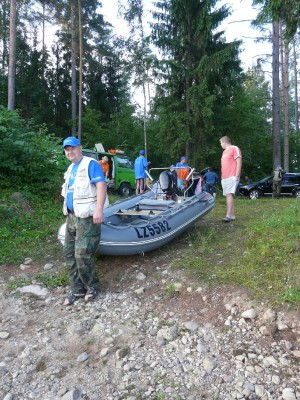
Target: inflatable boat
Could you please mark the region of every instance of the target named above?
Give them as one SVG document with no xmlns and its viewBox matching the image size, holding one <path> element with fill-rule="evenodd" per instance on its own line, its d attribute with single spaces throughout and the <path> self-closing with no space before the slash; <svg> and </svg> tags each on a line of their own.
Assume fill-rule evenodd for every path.
<svg viewBox="0 0 300 400">
<path fill-rule="evenodd" d="M 191 173 L 190 184 L 182 191 L 178 191 L 169 171 L 160 172 L 159 181 L 143 194 L 134 196 L 117 202 L 110 205 L 104 210 L 104 221 L 101 226 L 101 237 L 97 251 L 101 254 L 106 255 L 127 255 L 142 254 L 156 249 L 166 244 L 188 229 L 204 216 L 212 210 L 214 206 L 214 199 L 209 193 L 202 191 L 201 186 L 200 177 Z M 58 239 L 62 244 L 64 243 L 65 223 L 60 228 L 58 234 Z"/>
</svg>

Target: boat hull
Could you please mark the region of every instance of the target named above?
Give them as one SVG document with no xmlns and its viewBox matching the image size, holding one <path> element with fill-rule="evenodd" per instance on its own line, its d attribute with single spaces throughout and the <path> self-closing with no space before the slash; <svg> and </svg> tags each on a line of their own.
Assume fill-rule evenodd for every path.
<svg viewBox="0 0 300 400">
<path fill-rule="evenodd" d="M 169 202 L 154 199 L 154 193 L 150 191 L 140 196 L 135 196 L 113 204 L 104 210 L 105 219 L 101 226 L 101 238 L 96 252 L 105 255 L 127 255 L 142 254 L 156 249 L 168 243 L 192 226 L 199 220 L 212 210 L 214 206 L 214 200 L 212 196 L 205 192 L 187 198 L 178 203 L 173 201 Z M 65 224 L 59 229 L 59 239 L 63 244 L 64 238 Z"/>
</svg>

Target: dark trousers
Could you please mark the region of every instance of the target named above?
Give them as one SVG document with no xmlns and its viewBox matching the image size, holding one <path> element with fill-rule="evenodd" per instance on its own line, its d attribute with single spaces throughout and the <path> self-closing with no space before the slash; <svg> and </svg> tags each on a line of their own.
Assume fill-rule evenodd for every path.
<svg viewBox="0 0 300 400">
<path fill-rule="evenodd" d="M 278 198 L 280 197 L 281 189 L 281 181 L 273 181 L 273 198 Z"/>
</svg>

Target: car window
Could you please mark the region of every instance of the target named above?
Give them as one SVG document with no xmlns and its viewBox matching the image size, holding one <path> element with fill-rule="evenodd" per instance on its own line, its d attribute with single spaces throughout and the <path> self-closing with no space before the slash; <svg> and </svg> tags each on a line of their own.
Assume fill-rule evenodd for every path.
<svg viewBox="0 0 300 400">
<path fill-rule="evenodd" d="M 299 176 L 295 175 L 284 175 L 283 179 L 285 182 L 292 183 L 300 183 L 300 174 Z"/>
<path fill-rule="evenodd" d="M 98 161 L 97 156 L 97 154 L 92 152 L 90 152 L 83 150 L 82 153 L 84 156 L 92 158 Z"/>
<path fill-rule="evenodd" d="M 273 176 L 268 176 L 270 177 L 267 177 L 263 179 L 260 181 L 258 182 L 263 183 L 268 183 L 273 180 Z"/>
<path fill-rule="evenodd" d="M 118 156 L 117 158 L 119 166 L 124 168 L 133 169 L 133 162 L 129 159 L 126 157 Z"/>
</svg>

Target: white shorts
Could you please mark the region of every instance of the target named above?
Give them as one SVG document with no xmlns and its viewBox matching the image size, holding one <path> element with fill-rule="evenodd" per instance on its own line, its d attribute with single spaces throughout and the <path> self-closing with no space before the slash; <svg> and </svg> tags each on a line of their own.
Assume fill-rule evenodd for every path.
<svg viewBox="0 0 300 400">
<path fill-rule="evenodd" d="M 221 184 L 223 189 L 223 195 L 225 196 L 228 194 L 235 194 L 240 180 L 234 176 L 233 177 L 229 177 L 221 180 Z"/>
</svg>

